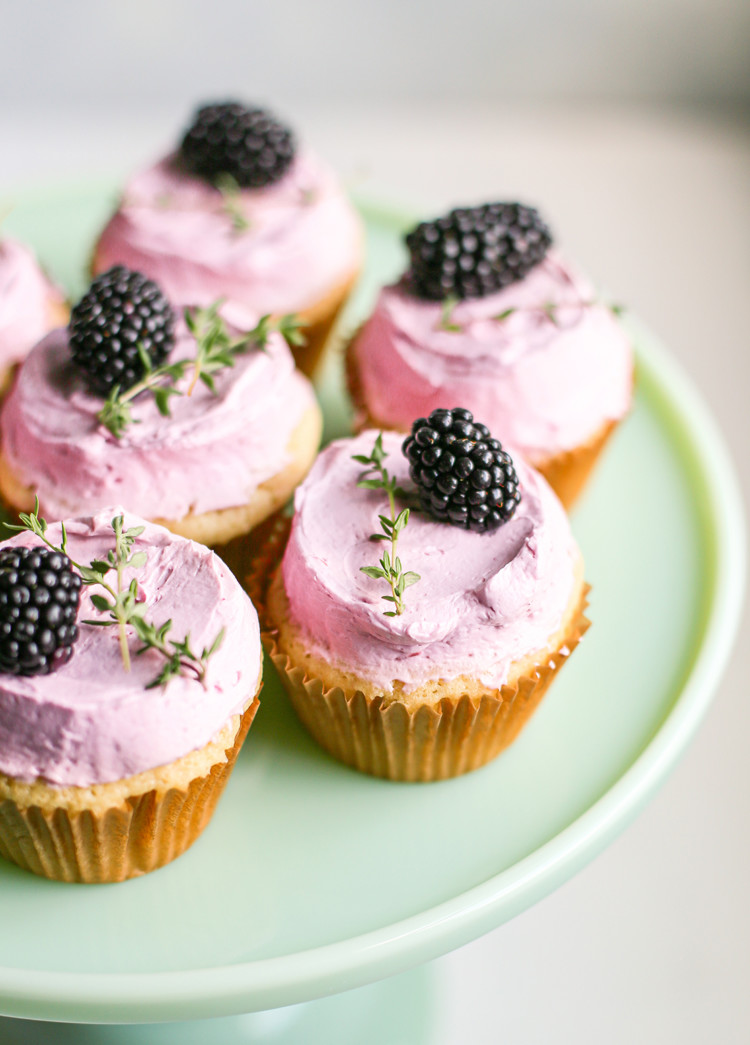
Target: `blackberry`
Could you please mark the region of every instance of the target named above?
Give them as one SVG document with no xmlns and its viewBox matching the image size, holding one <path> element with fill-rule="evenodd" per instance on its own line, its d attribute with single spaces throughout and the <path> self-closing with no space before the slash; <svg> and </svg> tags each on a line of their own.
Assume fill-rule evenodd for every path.
<svg viewBox="0 0 750 1045">
<path fill-rule="evenodd" d="M 73 570 L 71 560 L 66 556 L 48 548 L 7 547 L 0 549 L 0 672 L 17 675 L 47 674 L 70 657 L 78 632 L 76 623 L 82 580 Z"/>
<path fill-rule="evenodd" d="M 180 154 L 184 167 L 189 171 L 211 182 L 221 173 L 230 174 L 241 188 L 260 188 L 277 181 L 285 174 L 294 159 L 295 145 L 291 132 L 266 111 L 260 108 L 249 108 L 234 101 L 220 104 L 209 104 L 198 109 L 181 143 Z"/>
<path fill-rule="evenodd" d="M 410 464 L 410 474 L 418 489 L 422 509 L 438 520 L 479 532 L 492 531 L 511 518 L 521 498 L 518 488 L 518 478 L 511 459 L 485 425 L 474 422 L 472 412 L 462 408 L 434 410 L 427 419 L 421 418 L 414 422 L 411 433 L 404 442 L 402 449 Z"/>
<path fill-rule="evenodd" d="M 411 266 L 407 276 L 407 283 L 418 298 L 442 301 L 450 296 L 461 299 L 483 297 L 521 279 L 543 259 L 552 241 L 550 231 L 535 209 L 518 203 L 493 203 L 475 207 L 456 209 L 435 221 L 422 223 L 405 237 L 411 257 Z"/>
<path fill-rule="evenodd" d="M 163 363 L 174 342 L 174 314 L 169 303 L 157 284 L 140 273 L 118 264 L 96 277 L 86 293 L 72 310 L 69 328 L 69 339 L 73 360 L 84 372 L 87 384 L 92 392 L 104 398 L 118 385 L 123 392 L 135 384 L 144 376 L 145 370 L 138 346 L 146 353 L 154 367 Z"/>
</svg>

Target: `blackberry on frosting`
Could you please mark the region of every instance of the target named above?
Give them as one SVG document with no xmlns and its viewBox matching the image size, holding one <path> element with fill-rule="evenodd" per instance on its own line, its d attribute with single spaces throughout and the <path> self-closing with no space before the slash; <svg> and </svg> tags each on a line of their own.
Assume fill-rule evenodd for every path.
<svg viewBox="0 0 750 1045">
<path fill-rule="evenodd" d="M 511 518 L 520 500 L 517 475 L 511 458 L 485 425 L 474 422 L 473 415 L 467 408 L 435 409 L 427 419 L 421 418 L 414 422 L 411 433 L 403 443 L 403 451 L 410 463 L 410 475 L 417 487 L 423 510 L 438 520 L 478 532 L 487 532 L 495 529 Z"/>
<path fill-rule="evenodd" d="M 117 264 L 96 277 L 86 293 L 72 310 L 69 331 L 69 342 L 74 363 L 83 371 L 89 388 L 97 395 L 105 397 L 117 386 L 122 391 L 134 386 L 145 374 L 144 354 L 153 368 L 163 363 L 174 342 L 174 315 L 170 304 L 158 285 L 140 273 Z"/>
<path fill-rule="evenodd" d="M 47 548 L 5 547 L 0 552 L 0 673 L 29 676 L 49 673 L 55 666 L 68 660 L 78 633 L 76 622 L 82 582 L 67 556 Z"/>
<path fill-rule="evenodd" d="M 270 113 L 262 108 L 247 107 L 237 102 L 204 105 L 198 109 L 181 143 L 180 156 L 183 164 L 187 170 L 211 182 L 220 174 L 230 175 L 240 188 L 261 188 L 280 180 L 291 165 L 295 152 L 295 143 L 291 132 Z"/>
<path fill-rule="evenodd" d="M 451 297 L 462 299 L 484 297 L 524 278 L 544 257 L 552 242 L 551 233 L 535 208 L 516 203 L 491 203 L 474 207 L 453 209 L 447 216 L 420 224 L 405 237 L 411 260 L 406 283 L 416 296 L 430 300 L 444 300 Z"/>
</svg>

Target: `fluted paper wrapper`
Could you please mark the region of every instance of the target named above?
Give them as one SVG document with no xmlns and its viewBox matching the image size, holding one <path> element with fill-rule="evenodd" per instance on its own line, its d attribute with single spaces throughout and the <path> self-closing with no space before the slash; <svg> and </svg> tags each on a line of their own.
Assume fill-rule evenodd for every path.
<svg viewBox="0 0 750 1045">
<path fill-rule="evenodd" d="M 359 274 L 357 270 L 336 287 L 331 290 L 319 301 L 305 310 L 299 310 L 297 316 L 305 325 L 301 328 L 305 338 L 305 345 L 293 346 L 291 350 L 298 368 L 308 377 L 314 376 L 321 363 L 323 353 L 335 323 L 355 284 Z"/>
<path fill-rule="evenodd" d="M 207 825 L 226 784 L 259 705 L 257 694 L 243 714 L 232 747 L 226 750 L 226 762 L 215 763 L 206 775 L 192 780 L 186 789 L 174 788 L 129 796 L 121 805 L 96 814 L 91 811 L 71 812 L 62 807 L 44 811 L 37 806 L 21 807 L 11 800 L 0 801 L 0 855 L 21 867 L 34 873 L 55 880 L 86 883 L 113 883 L 141 875 L 165 865 L 186 851 Z"/>
<path fill-rule="evenodd" d="M 611 421 L 603 425 L 593 438 L 575 449 L 559 453 L 534 466 L 543 475 L 560 499 L 566 510 L 570 510 L 588 482 L 595 465 L 618 422 Z"/>
<path fill-rule="evenodd" d="M 249 582 L 250 594 L 261 617 L 263 641 L 300 720 L 315 740 L 334 757 L 358 770 L 395 781 L 434 781 L 457 776 L 487 764 L 516 738 L 540 702 L 549 685 L 591 624 L 584 615 L 589 587 L 585 586 L 578 609 L 571 621 L 569 632 L 556 650 L 514 685 L 505 686 L 480 698 L 446 698 L 411 711 L 400 701 L 387 701 L 383 696 L 369 697 L 359 690 L 347 691 L 338 687 L 327 689 L 321 680 L 309 677 L 302 668 L 294 665 L 277 643 L 277 636 L 266 610 L 266 594 L 273 574 L 281 559 L 289 530 L 289 521 L 279 522 L 262 555 L 257 559 Z"/>
<path fill-rule="evenodd" d="M 562 451 L 542 461 L 531 463 L 545 478 L 558 496 L 566 510 L 570 510 L 588 482 L 595 465 L 618 422 L 610 421 L 604 424 L 589 441 L 570 450 Z M 345 368 L 347 389 L 354 409 L 354 425 L 356 432 L 368 427 L 380 429 L 392 427 L 383 424 L 371 415 L 367 407 L 352 346 L 356 340 L 358 330 L 346 347 Z"/>
</svg>

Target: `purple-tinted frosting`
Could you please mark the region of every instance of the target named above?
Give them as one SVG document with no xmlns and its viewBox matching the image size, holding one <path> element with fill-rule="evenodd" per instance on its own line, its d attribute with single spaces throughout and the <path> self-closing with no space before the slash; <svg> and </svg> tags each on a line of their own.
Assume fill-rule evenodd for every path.
<svg viewBox="0 0 750 1045">
<path fill-rule="evenodd" d="M 381 530 L 377 515 L 388 511 L 385 493 L 356 487 L 363 467 L 351 459 L 353 454 L 369 455 L 377 433 L 367 430 L 354 439 L 334 442 L 322 452 L 295 497 L 296 512 L 282 567 L 292 620 L 301 629 L 311 652 L 344 670 L 352 671 L 389 692 L 395 679 L 403 682 L 407 690 L 433 679 L 451 679 L 468 674 L 495 688 L 505 682 L 512 662 L 545 647 L 562 622 L 575 591 L 579 553 L 560 502 L 540 475 L 517 460 L 522 501 L 511 520 L 491 533 L 476 533 L 435 521 L 415 511 L 397 540 L 404 571 L 420 573 L 421 581 L 406 589 L 402 616 L 385 617 L 389 604 L 380 597 L 390 591 L 385 581 L 368 578 L 359 567 L 375 565 L 386 544 L 369 540 Z M 402 436 L 387 431 L 383 436 L 387 468 L 405 489 L 410 486 L 408 463 L 401 452 Z"/>
<path fill-rule="evenodd" d="M 0 368 L 6 368 L 20 361 L 26 354 L 52 327 L 54 309 L 62 309 L 64 302 L 63 295 L 44 274 L 30 249 L 16 240 L 6 239 L 0 242 Z"/>
<path fill-rule="evenodd" d="M 287 344 L 279 333 L 270 334 L 265 350 L 253 349 L 237 357 L 235 366 L 215 374 L 216 395 L 199 381 L 191 395 L 170 398 L 171 417 L 161 416 L 151 395 L 141 395 L 132 402 L 133 423 L 119 440 L 96 420 L 104 402 L 88 393 L 70 357 L 66 328 L 53 332 L 29 354 L 4 405 L 0 419 L 3 454 L 15 477 L 37 491 L 44 515 L 57 519 L 94 512 L 109 503 L 122 503 L 146 518 L 174 519 L 249 503 L 258 486 L 289 463 L 288 440 L 305 412 L 316 405 L 312 386 L 295 368 Z M 195 357 L 195 342 L 181 321 L 170 360 Z M 185 391 L 191 382 L 190 372 L 179 385 Z"/>
<path fill-rule="evenodd" d="M 598 301 L 593 284 L 553 249 L 525 278 L 494 294 L 457 303 L 450 314 L 451 329 L 444 328 L 442 303 L 419 300 L 399 285 L 383 289 L 373 314 L 354 341 L 356 370 L 368 413 L 381 424 L 407 431 L 415 417 L 427 416 L 435 408 L 461 404 L 488 425 L 496 437 L 521 451 L 527 459 L 536 462 L 586 443 L 608 421 L 619 420 L 628 411 L 632 389 L 632 350 L 623 327 L 604 303 Z"/>
<path fill-rule="evenodd" d="M 355 273 L 360 263 L 362 247 L 361 222 L 332 171 L 310 152 L 300 152 L 283 178 L 266 188 L 240 190 L 235 201 L 249 227 L 237 231 L 222 194 L 209 182 L 181 170 L 172 155 L 134 176 L 127 186 L 119 208 L 105 228 L 95 251 L 97 272 L 120 262 L 155 279 L 175 304 L 207 304 L 222 296 L 261 313 L 299 311 L 312 305 Z"/>
<path fill-rule="evenodd" d="M 28 782 L 40 778 L 52 784 L 84 786 L 113 781 L 166 764 L 207 744 L 234 714 L 240 713 L 255 691 L 261 666 L 258 620 L 254 608 L 227 567 L 209 549 L 171 534 L 161 527 L 148 524 L 134 547 L 147 551 L 147 564 L 136 571 L 125 570 L 125 584 L 135 577 L 149 607 L 148 618 L 159 625 L 171 618 L 176 641 L 189 634 L 192 648 L 199 653 L 224 628 L 224 641 L 208 663 L 205 687 L 192 676 L 180 675 L 164 687 L 144 688 L 162 670 L 163 658 L 152 650 L 136 657 L 141 644 L 133 631 L 127 629 L 132 666 L 128 674 L 122 663 L 117 627 L 105 628 L 79 623 L 80 633 L 70 660 L 47 675 L 24 677 L 0 674 L 0 772 Z M 122 510 L 110 508 L 93 517 L 67 522 L 69 555 L 81 564 L 104 558 L 115 542 L 110 520 Z M 84 586 L 78 620 L 107 618 L 92 605 L 91 596 L 97 589 Z M 15 536 L 10 543 L 30 546 L 41 542 L 28 532 Z M 125 512 L 125 528 L 145 524 L 140 518 Z M 59 543 L 61 528 L 52 524 L 47 533 L 53 543 Z"/>
</svg>

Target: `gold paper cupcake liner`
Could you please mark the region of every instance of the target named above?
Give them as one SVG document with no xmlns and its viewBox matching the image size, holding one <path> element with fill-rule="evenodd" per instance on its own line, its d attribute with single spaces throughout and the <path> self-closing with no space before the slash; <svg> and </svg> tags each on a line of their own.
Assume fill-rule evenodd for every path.
<svg viewBox="0 0 750 1045">
<path fill-rule="evenodd" d="M 604 423 L 591 439 L 572 450 L 563 451 L 533 465 L 543 475 L 558 496 L 566 510 L 570 510 L 584 489 L 605 446 L 619 422 L 609 421 Z"/>
<path fill-rule="evenodd" d="M 256 562 L 248 587 L 261 619 L 262 639 L 301 722 L 316 741 L 335 758 L 363 772 L 396 781 L 435 781 L 456 776 L 481 767 L 493 759 L 517 737 L 591 622 L 584 616 L 589 586 L 584 584 L 578 607 L 572 615 L 569 629 L 554 651 L 546 652 L 543 661 L 512 684 L 478 697 L 451 697 L 410 710 L 403 702 L 335 686 L 328 689 L 320 679 L 308 676 L 303 668 L 295 665 L 278 643 L 278 634 L 268 615 L 266 600 L 270 582 L 283 554 L 289 528 L 289 522 L 280 522 Z"/>
<path fill-rule="evenodd" d="M 227 782 L 259 705 L 257 694 L 242 715 L 232 746 L 225 751 L 226 761 L 216 762 L 205 775 L 192 779 L 186 788 L 153 789 L 145 793 L 131 795 L 119 805 L 97 814 L 90 810 L 74 812 L 61 806 L 53 809 L 42 809 L 38 806 L 22 806 L 10 799 L 0 801 L 0 856 L 35 874 L 55 880 L 84 883 L 114 883 L 145 874 L 170 862 L 187 850 L 207 826 Z"/>
<path fill-rule="evenodd" d="M 606 444 L 619 422 L 607 420 L 588 441 L 570 450 L 562 451 L 543 460 L 528 462 L 542 474 L 553 489 L 566 509 L 570 510 L 583 490 Z M 359 333 L 358 329 L 347 345 L 345 351 L 345 373 L 347 390 L 354 409 L 354 430 L 359 431 L 368 427 L 379 429 L 393 429 L 392 425 L 385 425 L 370 414 L 365 399 L 352 347 Z"/>
<path fill-rule="evenodd" d="M 292 347 L 292 352 L 297 366 L 307 377 L 312 378 L 318 369 L 329 337 L 342 308 L 348 299 L 359 277 L 359 268 L 329 292 L 317 303 L 297 313 L 298 319 L 303 322 L 302 332 L 305 338 L 304 345 Z"/>
</svg>

